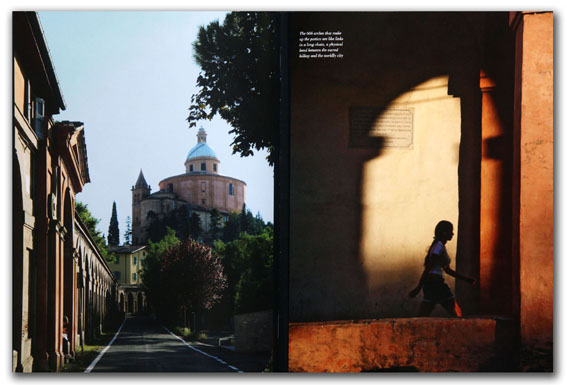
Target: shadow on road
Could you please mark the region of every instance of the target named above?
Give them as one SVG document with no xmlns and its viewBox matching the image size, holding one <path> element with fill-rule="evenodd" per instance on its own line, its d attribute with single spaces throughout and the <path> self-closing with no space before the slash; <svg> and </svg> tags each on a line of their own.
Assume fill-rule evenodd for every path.
<svg viewBox="0 0 567 385">
<path fill-rule="evenodd" d="M 188 346 L 171 334 L 161 325 L 150 316 L 135 316 L 126 319 L 123 327 L 115 341 L 96 364 L 92 371 L 97 372 L 218 372 L 235 372 L 236 370 L 246 372 L 262 372 L 269 365 L 270 353 L 246 353 L 230 350 L 206 342 L 187 342 Z M 216 333 L 210 331 L 210 342 L 215 341 Z"/>
</svg>

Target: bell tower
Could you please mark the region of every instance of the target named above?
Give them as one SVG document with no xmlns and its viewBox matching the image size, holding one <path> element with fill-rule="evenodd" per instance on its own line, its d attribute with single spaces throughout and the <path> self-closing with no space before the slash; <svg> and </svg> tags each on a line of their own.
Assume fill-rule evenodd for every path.
<svg viewBox="0 0 567 385">
<path fill-rule="evenodd" d="M 132 194 L 132 244 L 137 245 L 145 242 L 144 241 L 142 231 L 142 226 L 144 219 L 142 216 L 141 202 L 149 196 L 151 191 L 151 187 L 147 183 L 143 174 L 142 170 L 141 170 L 135 185 L 131 188 Z"/>
</svg>

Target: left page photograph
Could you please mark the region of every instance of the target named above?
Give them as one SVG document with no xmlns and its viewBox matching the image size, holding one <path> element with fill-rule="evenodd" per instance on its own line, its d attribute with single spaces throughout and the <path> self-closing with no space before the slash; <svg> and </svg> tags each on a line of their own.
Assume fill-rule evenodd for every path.
<svg viewBox="0 0 567 385">
<path fill-rule="evenodd" d="M 278 343 L 274 331 L 274 235 L 278 230 L 274 218 L 274 175 L 278 160 L 277 135 L 279 127 L 279 14 L 266 12 L 144 11 L 46 11 L 13 13 L 13 145 L 12 372 L 276 372 L 273 362 Z"/>
</svg>

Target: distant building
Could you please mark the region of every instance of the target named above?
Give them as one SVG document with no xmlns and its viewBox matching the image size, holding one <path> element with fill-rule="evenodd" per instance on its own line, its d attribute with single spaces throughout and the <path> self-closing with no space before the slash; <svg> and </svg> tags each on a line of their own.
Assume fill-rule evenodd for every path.
<svg viewBox="0 0 567 385">
<path fill-rule="evenodd" d="M 146 301 L 145 294 L 141 287 L 141 281 L 142 266 L 147 254 L 147 250 L 146 246 L 134 246 L 126 245 L 124 246 L 110 247 L 108 251 L 116 256 L 116 261 L 109 266 L 118 282 L 120 291 L 119 306 L 121 311 L 127 313 L 136 313 L 146 311 Z"/>
<path fill-rule="evenodd" d="M 168 213 L 182 206 L 188 206 L 191 211 L 197 213 L 200 217 L 203 230 L 208 230 L 211 210 L 217 209 L 225 221 L 231 212 L 240 212 L 245 202 L 245 182 L 231 177 L 220 175 L 220 161 L 213 150 L 206 142 L 207 133 L 201 126 L 197 135 L 197 143 L 189 152 L 185 162 L 186 172 L 179 175 L 168 177 L 159 182 L 159 191 L 151 194 L 151 188 L 146 181 L 142 171 L 141 171 L 135 184 L 132 188 L 132 242 L 135 245 L 145 244 L 149 236 L 148 232 L 152 217 L 162 218 Z"/>
</svg>

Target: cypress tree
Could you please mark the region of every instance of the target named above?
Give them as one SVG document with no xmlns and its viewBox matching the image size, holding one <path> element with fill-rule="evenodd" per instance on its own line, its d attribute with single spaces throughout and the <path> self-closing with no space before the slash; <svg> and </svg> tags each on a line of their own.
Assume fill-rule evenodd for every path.
<svg viewBox="0 0 567 385">
<path fill-rule="evenodd" d="M 126 230 L 124 236 L 126 245 L 127 244 L 131 244 L 132 242 L 132 238 L 131 219 L 129 215 L 126 220 Z"/>
<path fill-rule="evenodd" d="M 113 203 L 112 214 L 111 216 L 107 239 L 109 247 L 110 246 L 118 246 L 120 242 L 118 222 L 117 215 L 116 203 L 114 201 Z"/>
<path fill-rule="evenodd" d="M 199 240 L 203 231 L 201 227 L 201 221 L 199 216 L 197 213 L 193 212 L 190 217 L 189 224 L 189 231 L 190 237 L 194 240 Z"/>
</svg>

